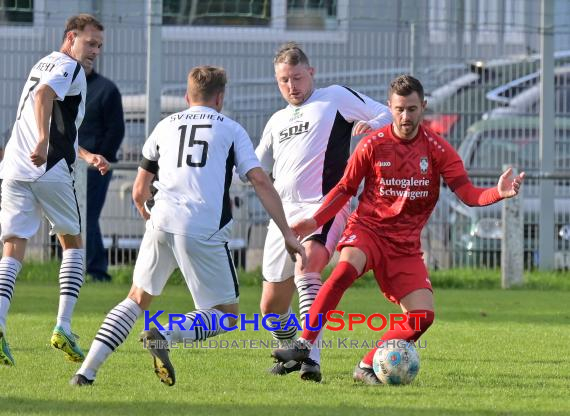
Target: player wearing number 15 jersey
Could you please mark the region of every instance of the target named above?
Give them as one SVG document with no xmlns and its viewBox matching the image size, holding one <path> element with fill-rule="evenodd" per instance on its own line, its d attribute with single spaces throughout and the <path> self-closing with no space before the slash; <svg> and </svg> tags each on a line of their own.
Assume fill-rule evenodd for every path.
<svg viewBox="0 0 570 416">
<path fill-rule="evenodd" d="M 85 75 L 82 65 L 91 64 L 98 55 L 103 41 L 103 26 L 92 16 L 84 14 L 70 18 L 67 22 L 61 48 L 38 61 L 31 70 L 21 95 L 14 124 L 1 167 L 2 193 L 0 216 L 3 256 L 0 263 L 0 364 L 15 365 L 5 338 L 6 319 L 17 276 L 20 270 L 28 240 L 38 231 L 43 214 L 51 224 L 51 234 L 57 234 L 63 249 L 62 262 L 59 274 L 60 288 L 60 301 L 56 325 L 52 334 L 51 345 L 63 351 L 71 361 L 83 361 L 83 354 L 71 331 L 71 316 L 83 282 L 84 254 L 79 214 L 72 175 L 76 154 L 105 174 L 109 164 L 103 156 L 93 154 L 77 146 L 77 132 L 84 115 L 86 87 Z"/>
<path fill-rule="evenodd" d="M 186 314 L 182 329 L 178 325 L 171 330 L 149 329 L 141 334 L 141 339 L 153 357 L 154 369 L 160 380 L 168 385 L 175 384 L 175 374 L 165 344 L 187 340 L 199 341 L 219 334 L 235 323 L 235 319 L 225 314 L 238 315 L 239 285 L 228 246 L 231 223 L 229 189 L 234 167 L 240 176 L 246 176 L 252 183 L 263 204 L 283 234 L 286 247 L 290 254 L 299 253 L 304 262 L 303 248 L 289 229 L 278 194 L 261 168 L 250 139 L 242 127 L 221 113 L 226 81 L 225 70 L 216 67 L 204 66 L 191 69 L 188 78 L 187 100 L 190 108 L 167 117 L 159 123 L 143 147 L 143 159 L 133 186 L 133 199 L 142 216 L 147 220 L 146 229 L 135 266 L 132 287 L 127 298 L 116 306 L 106 317 L 94 340 L 84 363 L 70 382 L 73 386 L 91 384 L 103 362 L 126 338 L 143 309 L 147 309 L 153 297 L 158 296 L 175 268 L 180 267 L 197 309 Z M 160 177 L 153 183 L 157 189 L 152 210 L 148 212 L 144 204 L 150 197 L 150 185 L 158 172 Z"/>
</svg>

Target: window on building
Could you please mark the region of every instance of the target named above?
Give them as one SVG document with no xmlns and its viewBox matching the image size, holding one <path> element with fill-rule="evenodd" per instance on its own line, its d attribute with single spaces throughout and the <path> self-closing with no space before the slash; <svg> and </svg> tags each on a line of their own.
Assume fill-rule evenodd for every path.
<svg viewBox="0 0 570 416">
<path fill-rule="evenodd" d="M 15 24 L 26 24 L 33 23 L 33 0 L 0 0 L 0 25 Z"/>
<path fill-rule="evenodd" d="M 285 1 L 267 0 L 163 0 L 163 25 L 189 26 L 270 26 L 273 19 L 286 17 L 286 28 L 291 29 L 307 29 L 312 30 L 337 28 L 337 0 L 289 0 Z M 276 8 L 284 7 L 280 10 L 276 10 Z"/>
<path fill-rule="evenodd" d="M 337 0 L 287 0 L 287 29 L 327 29 L 336 27 L 337 23 Z"/>
<path fill-rule="evenodd" d="M 168 25 L 174 25 L 217 26 L 221 25 L 228 26 L 269 26 L 271 18 L 271 0 L 163 0 L 163 24 Z"/>
</svg>

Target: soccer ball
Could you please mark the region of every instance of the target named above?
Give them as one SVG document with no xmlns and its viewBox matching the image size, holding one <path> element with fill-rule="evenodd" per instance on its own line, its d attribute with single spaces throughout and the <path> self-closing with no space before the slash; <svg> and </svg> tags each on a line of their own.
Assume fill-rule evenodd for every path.
<svg viewBox="0 0 570 416">
<path fill-rule="evenodd" d="M 419 356 L 412 342 L 400 339 L 383 341 L 382 345 L 376 350 L 373 360 L 373 370 L 380 381 L 385 384 L 407 384 L 411 383 L 418 373 L 420 366 L 420 361 Z"/>
</svg>

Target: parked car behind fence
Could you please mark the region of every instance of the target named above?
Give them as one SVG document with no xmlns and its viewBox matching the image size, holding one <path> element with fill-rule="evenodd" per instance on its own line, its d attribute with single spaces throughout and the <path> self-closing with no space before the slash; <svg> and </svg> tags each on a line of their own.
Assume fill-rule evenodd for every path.
<svg viewBox="0 0 570 416">
<path fill-rule="evenodd" d="M 540 108 L 540 85 L 541 73 L 538 71 L 499 87 L 487 93 L 487 99 L 499 103 L 501 106 L 494 109 L 484 115 L 484 118 L 514 117 L 524 115 L 538 115 Z M 555 69 L 554 84 L 554 108 L 556 116 L 565 117 L 570 117 L 570 66 L 564 66 Z"/>
<path fill-rule="evenodd" d="M 496 91 L 509 85 L 515 80 L 523 80 L 531 74 L 535 74 L 540 64 L 540 55 L 527 55 L 484 61 L 469 62 L 469 70 L 435 89 L 426 89 L 428 105 L 425 118 L 430 123 L 430 127 L 443 136 L 452 144 L 458 148 L 466 134 L 468 128 L 481 119 L 484 115 L 494 111 L 503 111 L 495 109 L 506 104 L 505 99 L 492 99 L 491 91 Z M 570 64 L 570 51 L 557 51 L 554 57 L 555 66 L 559 67 Z M 514 91 L 507 88 L 507 94 Z"/>
<path fill-rule="evenodd" d="M 492 171 L 496 173 L 487 179 L 475 179 L 478 186 L 495 186 L 503 165 L 510 164 L 522 171 L 539 171 L 539 163 L 538 141 L 539 135 L 539 119 L 535 117 L 517 117 L 519 118 L 495 119 L 481 121 L 471 126 L 458 151 L 468 170 Z M 447 189 L 441 197 L 449 207 L 450 234 L 453 262 L 456 265 L 499 267 L 501 263 L 501 203 L 481 208 L 473 208 L 465 206 Z M 540 182 L 536 180 L 525 180 L 521 194 L 523 201 L 524 241 L 524 260 L 526 269 L 537 266 L 540 249 L 538 245 L 540 209 L 539 188 Z M 560 269 L 570 269 L 570 180 L 555 180 L 555 266 Z M 557 117 L 555 128 L 555 161 L 552 172 L 567 172 L 570 165 L 570 119 Z"/>
</svg>

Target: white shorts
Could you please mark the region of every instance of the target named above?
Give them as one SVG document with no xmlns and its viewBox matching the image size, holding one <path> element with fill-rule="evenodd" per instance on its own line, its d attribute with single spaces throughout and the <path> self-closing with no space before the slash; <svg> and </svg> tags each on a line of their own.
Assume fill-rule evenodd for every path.
<svg viewBox="0 0 570 416">
<path fill-rule="evenodd" d="M 285 281 L 294 275 L 294 263 L 291 259 L 285 247 L 284 239 L 277 225 L 271 220 L 269 224 L 263 252 L 262 273 L 265 281 L 276 283 Z M 329 252 L 329 259 L 333 254 L 337 244 L 342 235 L 344 229 L 349 215 L 348 205 L 341 209 L 333 219 L 318 229 L 311 235 L 306 237 L 304 241 L 311 240 L 315 240 L 323 244 Z M 316 211 L 320 208 L 320 204 L 310 204 L 296 205 L 284 203 L 284 209 L 289 224 L 302 219 L 312 217 Z"/>
<path fill-rule="evenodd" d="M 47 218 L 51 226 L 50 234 L 73 235 L 81 234 L 80 217 L 79 210 L 73 183 L 57 182 L 30 182 L 6 179 L 2 181 L 2 193 L 0 213 L 1 239 L 4 243 L 7 238 L 15 237 L 29 239 L 36 234 L 41 224 L 42 214 Z"/>
<path fill-rule="evenodd" d="M 160 295 L 169 278 L 175 269 L 179 267 L 190 291 L 197 309 L 206 309 L 218 305 L 238 303 L 239 299 L 239 284 L 233 261 L 226 241 L 222 239 L 212 240 L 203 240 L 187 236 L 167 232 L 154 228 L 151 218 L 146 224 L 146 229 L 134 269 L 133 282 L 137 287 L 154 296 Z"/>
</svg>

